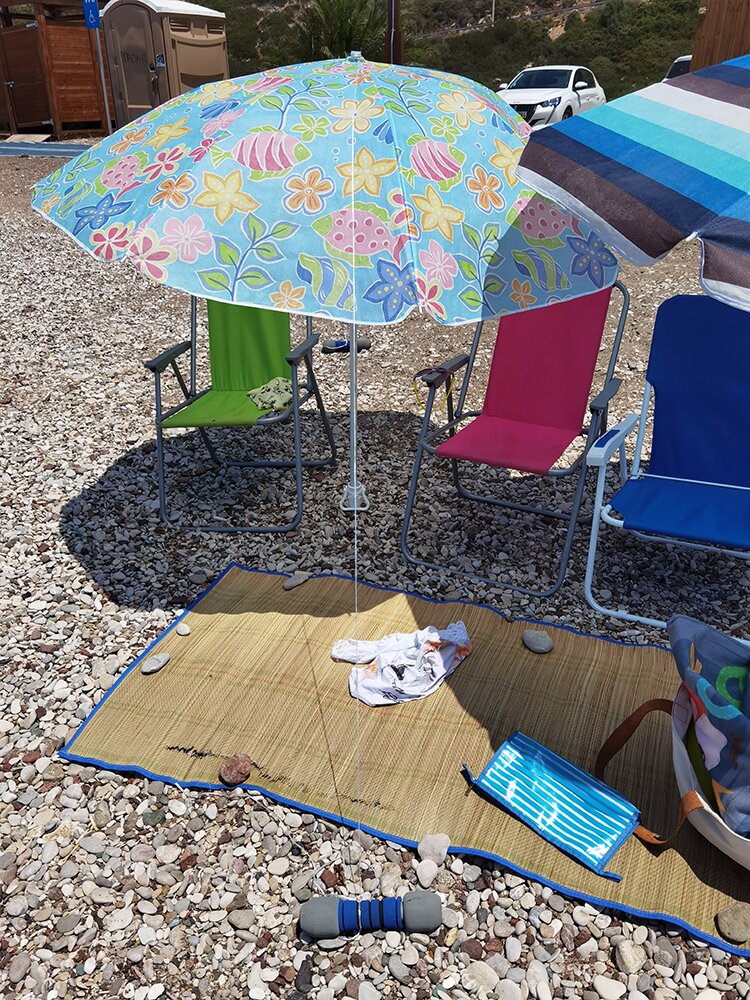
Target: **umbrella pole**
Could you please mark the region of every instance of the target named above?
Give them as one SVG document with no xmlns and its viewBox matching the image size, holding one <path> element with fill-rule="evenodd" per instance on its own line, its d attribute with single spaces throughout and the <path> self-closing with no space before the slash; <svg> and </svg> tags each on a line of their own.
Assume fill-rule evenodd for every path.
<svg viewBox="0 0 750 1000">
<path fill-rule="evenodd" d="M 344 490 L 344 494 L 340 503 L 341 509 L 351 511 L 366 511 L 369 507 L 369 501 L 365 493 L 364 488 L 358 481 L 357 472 L 357 448 L 358 436 L 357 413 L 357 397 L 358 357 L 356 324 L 352 323 L 350 327 L 349 341 L 350 407 L 350 426 L 349 430 L 350 446 L 350 479 Z"/>
</svg>

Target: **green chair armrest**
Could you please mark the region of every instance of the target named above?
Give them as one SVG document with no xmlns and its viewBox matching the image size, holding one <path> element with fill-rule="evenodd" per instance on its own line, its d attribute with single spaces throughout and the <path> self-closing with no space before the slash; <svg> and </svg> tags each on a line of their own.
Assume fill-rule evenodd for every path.
<svg viewBox="0 0 750 1000">
<path fill-rule="evenodd" d="M 291 365 L 298 365 L 306 355 L 309 355 L 318 342 L 320 334 L 311 334 L 306 340 L 291 350 L 286 356 L 286 361 Z"/>
<path fill-rule="evenodd" d="M 148 361 L 144 362 L 144 367 L 156 374 L 164 372 L 171 362 L 191 348 L 191 341 L 185 341 L 164 351 L 156 357 Z"/>
</svg>

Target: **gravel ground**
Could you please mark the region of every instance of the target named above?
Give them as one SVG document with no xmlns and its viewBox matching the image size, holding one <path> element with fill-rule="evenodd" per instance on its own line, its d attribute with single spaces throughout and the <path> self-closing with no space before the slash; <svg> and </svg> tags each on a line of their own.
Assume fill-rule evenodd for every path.
<svg viewBox="0 0 750 1000">
<path fill-rule="evenodd" d="M 418 854 L 242 793 L 193 792 L 59 762 L 55 754 L 126 664 L 178 614 L 230 560 L 266 569 L 352 572 L 352 523 L 338 508 L 345 466 L 306 476 L 306 513 L 300 530 L 286 537 L 208 535 L 160 525 L 156 513 L 151 379 L 141 362 L 187 334 L 186 298 L 148 283 L 125 266 L 101 267 L 29 209 L 29 186 L 57 165 L 51 160 L 0 160 L 4 277 L 0 297 L 3 516 L 0 609 L 3 621 L 0 738 L 0 995 L 72 997 L 360 997 L 536 997 L 730 999 L 750 995 L 750 964 L 660 925 L 639 926 L 557 896 L 544 887 L 458 855 L 439 862 L 433 884 L 444 895 L 446 926 L 435 936 L 366 935 L 319 950 L 294 935 L 298 902 L 327 885 L 356 895 L 417 885 Z M 398 535 L 420 416 L 410 373 L 466 349 L 471 331 L 436 327 L 417 317 L 395 328 L 372 330 L 373 348 L 361 361 L 361 474 L 373 506 L 360 520 L 360 569 L 363 579 L 432 595 L 490 602 L 513 614 L 561 621 L 589 632 L 662 642 L 662 634 L 606 621 L 588 609 L 581 590 L 587 532 L 579 532 L 567 581 L 558 596 L 543 603 L 406 566 L 399 554 Z M 663 615 L 676 607 L 744 633 L 750 576 L 739 563 L 634 542 L 607 534 L 602 549 L 603 584 L 618 599 Z M 477 567 L 500 567 L 516 582 L 542 585 L 551 573 L 549 528 L 454 503 L 446 475 L 428 468 L 413 537 L 418 548 Z M 174 513 L 194 518 L 211 511 L 238 521 L 255 510 L 289 506 L 286 474 L 215 477 L 192 433 L 170 438 L 168 474 Z M 612 411 L 616 419 L 638 406 L 655 305 L 673 292 L 696 289 L 697 248 L 688 246 L 651 271 L 624 269 L 634 300 L 618 371 L 626 381 Z M 345 462 L 348 385 L 343 359 L 317 356 L 316 365 Z M 518 479 L 514 495 L 553 498 L 559 487 Z M 281 430 L 258 436 L 257 455 L 288 441 Z M 487 335 L 478 364 L 477 403 L 492 343 Z M 304 430 L 311 451 L 319 445 L 312 418 Z"/>
</svg>

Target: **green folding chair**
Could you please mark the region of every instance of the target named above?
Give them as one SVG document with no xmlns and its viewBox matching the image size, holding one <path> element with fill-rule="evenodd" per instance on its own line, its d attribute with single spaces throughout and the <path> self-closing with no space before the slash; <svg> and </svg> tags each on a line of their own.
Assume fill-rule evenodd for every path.
<svg viewBox="0 0 750 1000">
<path fill-rule="evenodd" d="M 177 428 L 196 428 L 216 465 L 244 468 L 291 468 L 295 469 L 296 511 L 293 520 L 280 524 L 236 527 L 222 524 L 195 525 L 202 530 L 276 533 L 294 530 L 300 523 L 303 508 L 302 469 L 336 465 L 336 449 L 332 431 L 313 370 L 312 352 L 320 337 L 311 331 L 311 318 L 306 319 L 306 341 L 291 349 L 289 314 L 209 300 L 207 304 L 211 381 L 211 387 L 196 392 L 196 329 L 197 303 L 191 298 L 191 338 L 165 351 L 144 365 L 155 377 L 157 463 L 160 518 L 167 523 L 164 451 L 164 431 Z M 222 462 L 208 434 L 209 428 L 260 427 L 291 421 L 293 426 L 294 459 Z M 311 399 L 316 402 L 331 455 L 323 459 L 303 460 L 300 436 L 300 408 Z M 278 412 L 260 409 L 247 394 L 276 377 L 290 378 L 292 385 L 292 404 Z M 176 406 L 163 409 L 161 375 L 171 369 L 185 398 Z M 176 359 L 189 352 L 190 358 L 189 385 L 180 369 Z M 305 366 L 303 378 L 298 374 L 301 363 Z"/>
</svg>

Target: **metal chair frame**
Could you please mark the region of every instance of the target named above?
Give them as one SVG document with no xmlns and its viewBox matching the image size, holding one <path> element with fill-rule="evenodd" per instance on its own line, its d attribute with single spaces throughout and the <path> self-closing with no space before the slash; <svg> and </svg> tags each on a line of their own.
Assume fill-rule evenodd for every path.
<svg viewBox="0 0 750 1000">
<path fill-rule="evenodd" d="M 664 629 L 666 621 L 618 609 L 607 608 L 598 601 L 593 593 L 593 582 L 600 527 L 603 523 L 627 532 L 642 541 L 673 545 L 680 548 L 715 553 L 748 561 L 750 557 L 750 551 L 697 542 L 670 536 L 653 534 L 626 528 L 623 519 L 614 515 L 612 503 L 604 503 L 604 493 L 607 468 L 612 457 L 619 451 L 619 475 L 621 488 L 630 479 L 644 478 L 650 475 L 641 468 L 646 426 L 653 390 L 651 384 L 646 380 L 640 413 L 631 413 L 596 442 L 587 455 L 587 465 L 598 469 L 598 474 L 584 584 L 584 593 L 589 605 L 601 614 L 614 618 Z M 637 432 L 633 462 L 628 475 L 625 447 L 626 440 L 637 427 Z M 732 488 L 747 491 L 750 504 L 750 488 L 736 486 Z M 723 485 L 694 481 L 703 485 Z"/>
<path fill-rule="evenodd" d="M 435 440 L 446 434 L 453 436 L 461 423 L 479 416 L 481 411 L 464 411 L 464 405 L 475 363 L 484 321 L 477 322 L 469 354 L 459 355 L 439 367 L 440 371 L 421 376 L 421 381 L 427 386 L 428 395 L 411 478 L 400 539 L 401 550 L 407 562 L 427 568 L 447 571 L 455 575 L 530 596 L 542 598 L 553 595 L 562 585 L 570 558 L 576 524 L 580 521 L 580 509 L 584 494 L 587 469 L 585 458 L 590 448 L 606 428 L 609 403 L 622 383 L 614 374 L 629 306 L 629 292 L 619 280 L 614 284 L 623 298 L 603 388 L 589 404 L 591 420 L 582 430 L 585 440 L 583 452 L 567 467 L 550 469 L 547 478 L 564 478 L 579 475 L 571 511 L 564 511 L 520 503 L 496 496 L 481 495 L 467 490 L 460 482 L 458 459 L 450 459 L 453 483 L 460 498 L 486 503 L 506 509 L 564 521 L 568 526 L 555 580 L 551 587 L 541 590 L 523 587 L 503 579 L 491 578 L 418 557 L 409 549 L 408 536 L 418 485 L 419 475 L 425 453 L 434 455 L 437 447 Z M 430 430 L 431 417 L 437 391 L 445 385 L 447 421 L 438 427 Z M 466 368 L 454 413 L 451 381 L 462 368 Z"/>
<path fill-rule="evenodd" d="M 295 469 L 296 508 L 293 520 L 281 524 L 236 526 L 220 524 L 179 525 L 188 529 L 218 532 L 282 533 L 294 530 L 299 526 L 303 511 L 302 469 L 336 466 L 337 454 L 333 433 L 313 369 L 312 352 L 320 337 L 312 332 L 312 319 L 306 316 L 306 339 L 286 355 L 292 384 L 293 402 L 287 409 L 260 417 L 254 426 L 260 428 L 292 421 L 295 456 L 291 459 L 238 461 L 222 461 L 204 426 L 196 428 L 214 464 L 228 468 L 266 469 L 270 468 Z M 145 367 L 155 375 L 156 443 L 160 519 L 169 524 L 166 495 L 163 421 L 191 404 L 211 390 L 211 386 L 199 392 L 196 387 L 197 371 L 197 301 L 191 296 L 190 339 L 168 349 L 150 361 L 145 362 Z M 330 452 L 329 456 L 323 459 L 303 460 L 301 446 L 300 409 L 310 399 L 315 401 Z M 173 372 L 185 400 L 168 409 L 162 409 L 162 375 L 168 368 Z M 177 359 L 190 351 L 189 385 L 178 367 Z M 300 381 L 299 368 L 303 363 L 306 377 Z"/>
</svg>

